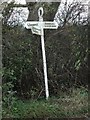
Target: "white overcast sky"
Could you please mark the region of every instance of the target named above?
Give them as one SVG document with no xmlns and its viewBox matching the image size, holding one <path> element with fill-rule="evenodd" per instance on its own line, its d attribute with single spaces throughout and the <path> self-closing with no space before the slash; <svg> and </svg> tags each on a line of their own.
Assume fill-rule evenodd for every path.
<svg viewBox="0 0 90 120">
<path fill-rule="evenodd" d="M 19 3 L 22 4 L 26 4 L 26 0 L 15 0 L 15 1 L 18 5 Z M 83 3 L 87 4 L 90 0 L 75 0 L 75 1 L 79 1 Z M 69 3 L 70 1 L 70 3 L 74 1 L 74 0 L 67 0 L 68 2 Z M 7 1 L 10 2 L 14 0 L 2 0 L 5 1 Z M 60 0 L 62 1 L 60 2 L 65 2 L 66 0 Z M 37 1 L 39 0 L 35 0 Z"/>
<path fill-rule="evenodd" d="M 15 20 L 17 25 L 17 22 L 23 23 L 21 22 L 26 22 L 29 14 L 28 8 L 14 8 L 12 15 L 11 15 L 9 20 L 10 22 L 13 18 L 15 23 Z M 26 0 L 3 0 L 4 2 L 8 2 L 9 3 L 13 1 L 17 4 L 26 4 Z M 67 0 L 68 4 L 74 2 L 72 1 L 77 1 L 81 2 L 85 4 L 89 4 L 88 3 L 90 0 Z M 61 2 L 60 7 L 63 8 L 63 2 L 64 4 L 66 0 L 61 0 Z M 17 11 L 21 11 L 22 12 L 17 12 Z M 36 0 L 36 1 L 37 1 L 38 0 Z M 19 16 L 19 17 L 18 18 L 18 16 Z"/>
</svg>

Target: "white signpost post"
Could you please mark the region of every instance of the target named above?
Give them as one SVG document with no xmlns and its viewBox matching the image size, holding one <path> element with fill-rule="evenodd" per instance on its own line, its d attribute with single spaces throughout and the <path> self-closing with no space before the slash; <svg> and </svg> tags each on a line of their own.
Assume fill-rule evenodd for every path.
<svg viewBox="0 0 90 120">
<path fill-rule="evenodd" d="M 43 60 L 43 65 L 44 73 L 45 85 L 46 99 L 48 99 L 49 95 L 48 82 L 47 75 L 47 71 L 46 58 L 45 51 L 44 36 L 44 29 L 57 29 L 58 28 L 58 24 L 57 23 L 53 21 L 54 22 L 48 21 L 43 21 L 43 9 L 41 6 L 38 11 L 39 21 L 27 21 L 25 25 L 25 26 L 27 29 L 31 29 L 32 33 L 35 34 L 42 36 L 41 37 L 42 50 Z"/>
</svg>

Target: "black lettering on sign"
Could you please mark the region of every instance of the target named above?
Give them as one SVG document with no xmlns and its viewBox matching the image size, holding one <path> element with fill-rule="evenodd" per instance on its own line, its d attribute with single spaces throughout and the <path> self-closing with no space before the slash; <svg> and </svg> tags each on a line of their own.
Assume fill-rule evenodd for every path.
<svg viewBox="0 0 90 120">
<path fill-rule="evenodd" d="M 31 24 L 29 23 L 26 25 L 31 26 L 37 26 L 39 24 Z"/>
<path fill-rule="evenodd" d="M 45 27 L 56 27 L 54 23 L 45 23 Z"/>
</svg>

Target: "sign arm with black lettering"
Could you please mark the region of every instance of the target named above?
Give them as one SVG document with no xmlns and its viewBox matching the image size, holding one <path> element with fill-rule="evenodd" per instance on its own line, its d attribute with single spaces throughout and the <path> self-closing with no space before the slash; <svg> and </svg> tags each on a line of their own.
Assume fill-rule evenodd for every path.
<svg viewBox="0 0 90 120">
<path fill-rule="evenodd" d="M 34 26 L 38 26 L 38 21 L 28 21 L 25 23 L 25 27 L 28 29 L 30 29 Z"/>
<path fill-rule="evenodd" d="M 43 29 L 57 29 L 58 27 L 58 26 L 57 22 L 53 21 L 54 22 L 50 21 L 44 21 L 43 23 L 42 21 L 42 25 Z M 29 22 L 26 22 L 25 26 L 27 29 L 31 29 L 33 26 L 37 26 L 37 27 L 41 26 L 41 24 L 40 26 L 41 22 L 37 21 L 39 22 L 35 21 L 37 22 L 31 21 L 27 21 Z"/>
</svg>

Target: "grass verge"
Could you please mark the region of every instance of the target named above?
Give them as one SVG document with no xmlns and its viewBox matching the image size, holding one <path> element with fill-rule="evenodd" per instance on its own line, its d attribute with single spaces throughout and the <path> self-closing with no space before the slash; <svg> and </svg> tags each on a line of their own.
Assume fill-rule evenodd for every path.
<svg viewBox="0 0 90 120">
<path fill-rule="evenodd" d="M 70 117 L 83 117 L 87 116 L 88 112 L 88 93 L 87 89 L 83 88 L 76 88 L 78 89 L 73 89 L 72 93 L 68 94 L 65 93 L 65 92 L 61 94 L 60 95 L 58 98 L 54 97 L 50 98 L 49 99 L 48 101 L 43 99 L 37 100 L 26 100 L 24 101 L 17 99 L 14 103 L 11 108 L 8 109 L 8 107 L 3 106 L 3 118 L 42 118 L 46 117 L 53 118 Z"/>
</svg>

